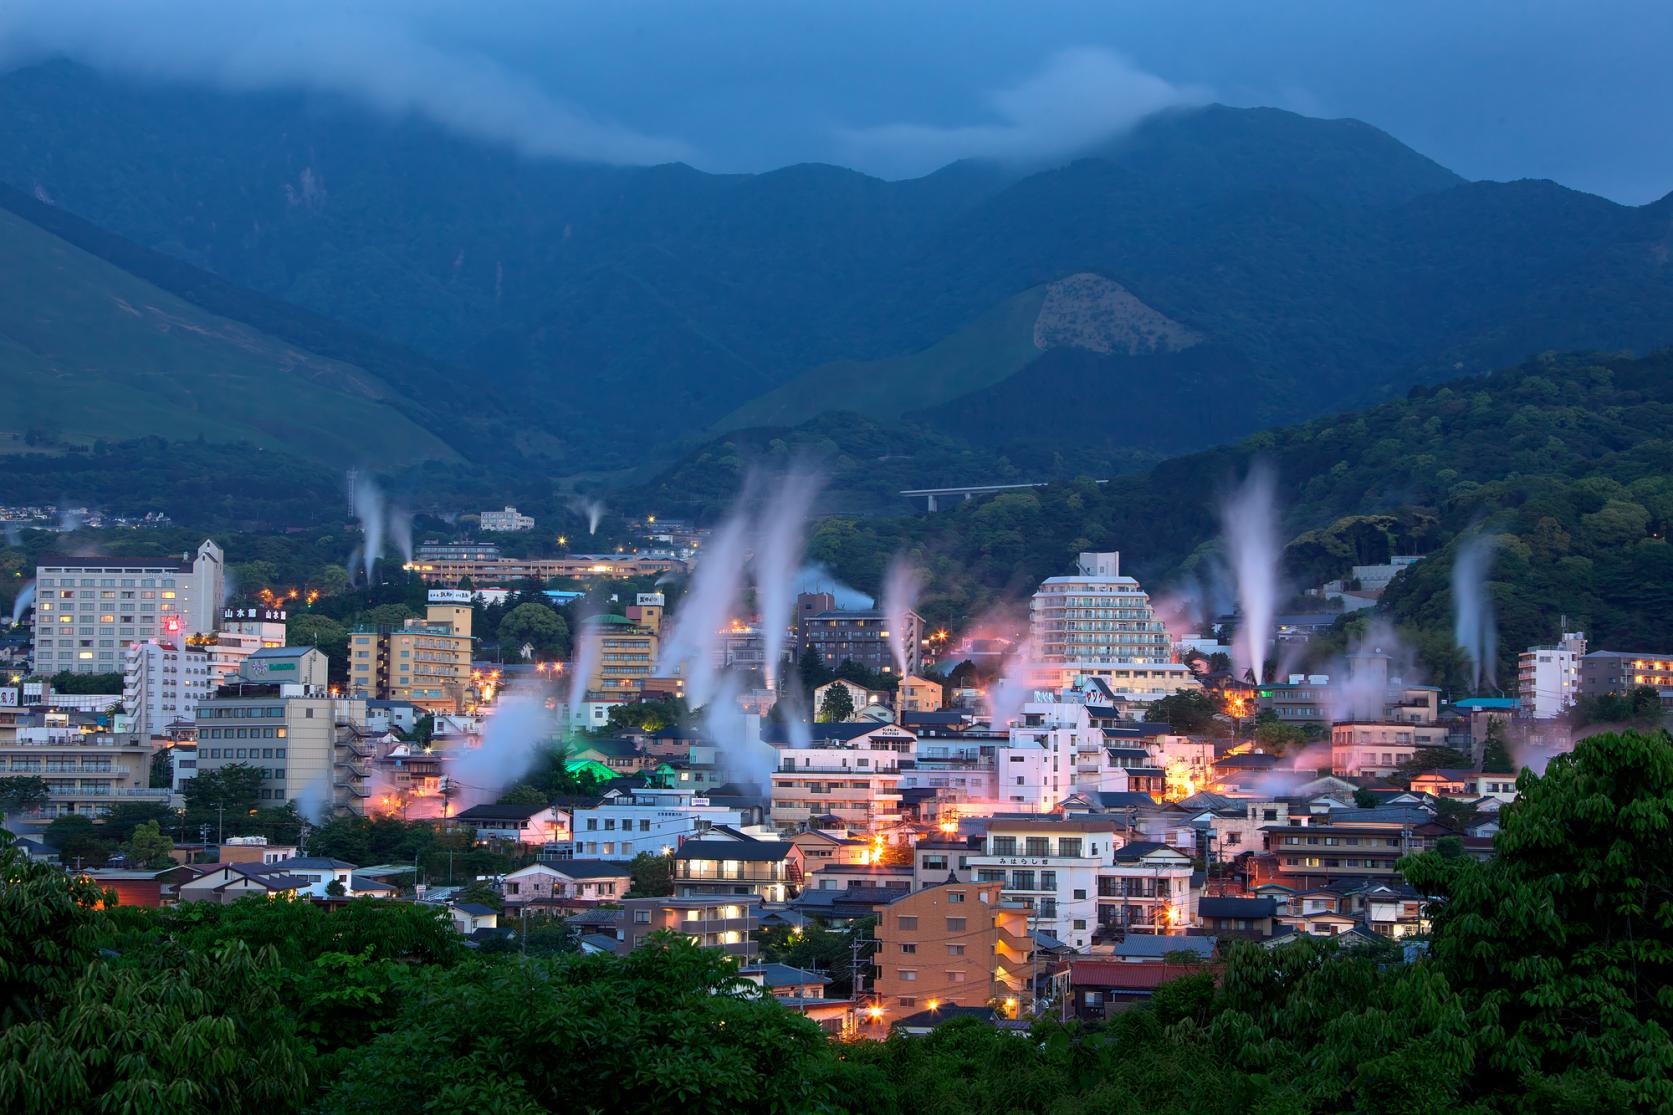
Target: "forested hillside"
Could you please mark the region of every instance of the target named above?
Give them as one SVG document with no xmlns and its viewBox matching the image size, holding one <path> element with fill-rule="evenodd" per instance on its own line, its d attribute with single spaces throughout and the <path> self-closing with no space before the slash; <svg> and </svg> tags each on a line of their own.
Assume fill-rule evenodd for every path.
<svg viewBox="0 0 1673 1115">
<path fill-rule="evenodd" d="M 1673 353 L 1645 357 L 1549 356 L 1488 376 L 1411 389 L 1407 397 L 1353 413 L 1262 433 L 1233 445 L 1167 461 L 1146 472 L 1099 485 L 1085 480 L 958 505 L 939 514 L 833 519 L 818 526 L 812 553 L 865 588 L 876 588 L 892 554 L 906 550 L 933 574 L 926 606 L 939 617 L 966 617 L 1031 590 L 1045 576 L 1065 572 L 1078 550 L 1119 548 L 1124 568 L 1157 589 L 1209 574 L 1222 497 L 1257 459 L 1276 471 L 1287 575 L 1296 589 L 1345 573 L 1350 565 L 1409 551 L 1430 558 L 1394 584 L 1384 600 L 1396 621 L 1437 635 L 1451 630 L 1449 570 L 1458 534 L 1476 528 L 1502 538 L 1491 576 L 1507 677 L 1517 649 L 1556 637 L 1559 614 L 1588 631 L 1597 646 L 1664 646 L 1673 616 Z M 1446 681 L 1457 663 L 1433 660 L 1436 677 Z"/>
<path fill-rule="evenodd" d="M 1544 349 L 1649 349 L 1673 341 L 1668 202 L 1632 209 L 1547 182 L 1469 183 L 1367 124 L 1221 106 L 1160 114 L 1124 138 L 1058 166 L 1024 168 L 962 163 L 917 180 L 890 182 L 830 166 L 797 166 L 759 175 L 710 175 L 684 166 L 602 167 L 533 159 L 458 138 L 414 118 L 386 119 L 319 96 L 238 93 L 115 80 L 65 63 L 0 75 L 0 178 L 40 202 L 239 285 L 417 350 L 459 376 L 417 360 L 401 383 L 416 397 L 471 388 L 460 418 L 495 423 L 478 444 L 556 455 L 565 468 L 622 468 L 700 441 L 710 429 L 794 425 L 843 410 L 887 421 L 909 411 L 949 439 L 1067 477 L 1078 467 L 1201 448 L 1257 429 L 1398 395 L 1413 383 L 1484 371 Z M 1047 415 L 1072 401 L 1076 452 L 1054 462 Z M 658 418 L 654 444 L 617 436 L 628 414 Z"/>
</svg>

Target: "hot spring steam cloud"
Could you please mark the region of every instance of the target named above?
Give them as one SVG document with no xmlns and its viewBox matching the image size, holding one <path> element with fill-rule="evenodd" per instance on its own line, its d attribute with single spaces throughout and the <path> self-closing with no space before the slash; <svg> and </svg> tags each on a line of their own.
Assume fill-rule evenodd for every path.
<svg viewBox="0 0 1673 1115">
<path fill-rule="evenodd" d="M 1271 469 L 1261 464 L 1252 466 L 1243 484 L 1222 504 L 1221 515 L 1225 545 L 1235 580 L 1240 616 L 1234 648 L 1238 666 L 1249 670 L 1257 684 L 1264 681 L 1267 652 L 1272 639 L 1274 619 L 1279 592 L 1278 577 L 1279 550 L 1274 495 L 1274 479 Z"/>
<path fill-rule="evenodd" d="M 1471 661 L 1473 690 L 1480 691 L 1484 683 L 1490 687 L 1496 686 L 1497 635 L 1492 597 L 1486 584 L 1497 542 L 1496 537 L 1477 534 L 1464 541 L 1459 548 L 1453 567 L 1451 583 L 1455 620 L 1455 640 Z"/>
</svg>

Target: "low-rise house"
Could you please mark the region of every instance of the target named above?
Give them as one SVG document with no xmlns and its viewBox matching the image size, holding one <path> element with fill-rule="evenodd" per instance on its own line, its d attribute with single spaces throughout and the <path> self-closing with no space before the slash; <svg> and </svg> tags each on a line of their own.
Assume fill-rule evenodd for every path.
<svg viewBox="0 0 1673 1115">
<path fill-rule="evenodd" d="M 549 805 L 509 803 L 474 805 L 454 815 L 451 823 L 456 827 L 474 828 L 478 841 L 505 840 L 538 847 L 550 843 L 568 841 L 570 837 L 568 818 Z"/>
<path fill-rule="evenodd" d="M 1098 957 L 1073 957 L 1068 962 L 1068 980 L 1072 1011 L 1075 1017 L 1084 1021 L 1100 1021 L 1113 1014 L 1149 1000 L 1159 986 L 1170 981 L 1216 969 L 1208 966 L 1165 963 L 1126 963 L 1119 959 Z"/>
<path fill-rule="evenodd" d="M 1336 913 L 1320 912 L 1312 914 L 1296 915 L 1279 919 L 1280 927 L 1277 937 L 1302 934 L 1318 937 L 1336 937 L 1355 929 L 1359 922 L 1351 915 Z"/>
<path fill-rule="evenodd" d="M 472 936 L 480 930 L 498 928 L 499 913 L 491 907 L 475 903 L 450 903 L 447 908 L 456 931 L 463 936 Z"/>
<path fill-rule="evenodd" d="M 1360 896 L 1363 905 L 1366 928 L 1380 936 L 1398 939 L 1409 936 L 1426 935 L 1430 932 L 1430 921 L 1427 914 L 1427 899 L 1415 889 L 1404 885 L 1379 884 L 1365 889 Z"/>
<path fill-rule="evenodd" d="M 882 887 L 911 890 L 914 878 L 913 865 L 863 864 L 829 864 L 810 873 L 805 880 L 808 889 L 844 889 L 862 887 Z"/>
<path fill-rule="evenodd" d="M 1114 945 L 1114 954 L 1117 959 L 1130 963 L 1160 963 L 1177 960 L 1178 954 L 1190 954 L 1198 963 L 1212 959 L 1217 944 L 1212 936 L 1132 934 Z"/>
<path fill-rule="evenodd" d="M 251 895 L 273 898 L 290 898 L 299 896 L 313 885 L 314 880 L 272 870 L 267 864 L 223 864 L 195 865 L 200 874 L 194 878 L 178 883 L 176 894 L 179 902 L 207 901 L 225 905 Z"/>
<path fill-rule="evenodd" d="M 832 982 L 827 975 L 777 963 L 767 963 L 740 967 L 739 976 L 761 987 L 776 998 L 798 1002 L 805 1000 L 824 1000 L 826 987 Z"/>
<path fill-rule="evenodd" d="M 502 883 L 502 892 L 507 904 L 523 905 L 547 903 L 615 901 L 625 895 L 632 885 L 631 871 L 621 862 L 585 860 L 559 860 L 530 865 L 507 874 Z"/>
<path fill-rule="evenodd" d="M 291 857 L 265 866 L 308 881 L 309 885 L 298 895 L 314 898 L 327 897 L 331 883 L 340 884 L 344 897 L 356 897 L 353 891 L 353 872 L 356 865 L 330 857 Z"/>
<path fill-rule="evenodd" d="M 1168 845 L 1140 840 L 1115 849 L 1112 864 L 1097 868 L 1098 925 L 1101 930 L 1124 933 L 1182 933 L 1197 924 L 1196 897 L 1191 885 L 1193 866 L 1190 857 Z"/>
<path fill-rule="evenodd" d="M 85 876 L 102 889 L 114 892 L 118 905 L 125 907 L 157 908 L 175 903 L 178 899 L 178 888 L 180 883 L 197 877 L 197 872 L 187 866 L 175 865 L 161 870 L 101 868 L 84 872 Z"/>
<path fill-rule="evenodd" d="M 1206 896 L 1198 899 L 1197 911 L 1203 933 L 1219 936 L 1266 938 L 1273 934 L 1279 905 L 1272 897 L 1230 897 Z"/>
</svg>

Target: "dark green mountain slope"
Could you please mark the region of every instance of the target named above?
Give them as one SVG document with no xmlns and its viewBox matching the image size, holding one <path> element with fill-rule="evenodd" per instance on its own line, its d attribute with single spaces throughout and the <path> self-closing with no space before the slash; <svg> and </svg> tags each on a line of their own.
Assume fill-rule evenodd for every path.
<svg viewBox="0 0 1673 1115">
<path fill-rule="evenodd" d="M 889 416 L 938 408 L 1007 380 L 1017 397 L 1043 393 L 1066 361 L 1032 359 L 1057 347 L 1113 355 L 1073 340 L 1045 341 L 1026 316 L 995 329 L 1030 292 L 1085 274 L 1119 286 L 1146 311 L 1228 357 L 1225 389 L 1242 392 L 1233 431 L 1205 424 L 1189 445 L 1399 394 L 1413 383 L 1487 370 L 1544 348 L 1649 348 L 1673 341 L 1668 208 L 1619 206 L 1546 183 L 1469 184 L 1367 124 L 1223 107 L 1166 113 L 1088 157 L 1030 174 L 965 163 L 920 180 L 888 183 L 834 167 L 800 166 L 760 175 L 710 175 L 685 167 L 612 168 L 537 161 L 454 137 L 416 120 L 385 121 L 318 98 L 127 84 L 59 63 L 0 75 L 0 179 L 121 235 L 260 291 L 453 362 L 520 403 L 519 436 L 535 428 L 604 467 L 644 458 L 613 432 L 622 415 L 653 409 L 694 439 L 710 426 L 795 425 L 832 408 Z M 1097 442 L 1154 452 L 1179 446 L 1175 391 L 1131 392 Z M 1135 381 L 1167 374 L 1136 367 Z"/>
<path fill-rule="evenodd" d="M 0 431 L 10 448 L 28 442 L 130 438 L 145 435 L 246 442 L 340 465 L 367 460 L 400 464 L 457 456 L 444 439 L 407 417 L 392 386 L 364 368 L 312 352 L 241 322 L 215 315 L 109 263 L 0 208 L 0 377 L 7 405 L 0 412 Z"/>
</svg>

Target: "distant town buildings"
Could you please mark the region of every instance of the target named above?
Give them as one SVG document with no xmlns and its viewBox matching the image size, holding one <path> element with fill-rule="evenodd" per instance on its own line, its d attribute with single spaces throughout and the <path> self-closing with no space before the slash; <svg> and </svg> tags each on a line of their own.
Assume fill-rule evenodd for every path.
<svg viewBox="0 0 1673 1115">
<path fill-rule="evenodd" d="M 597 555 L 578 554 L 559 557 L 535 558 L 451 559 L 415 559 L 408 567 L 430 585 L 455 586 L 468 579 L 472 585 L 509 585 L 530 581 L 545 582 L 555 578 L 582 580 L 619 580 L 688 570 L 686 562 L 676 558 L 652 555 L 618 554 Z"/>
<path fill-rule="evenodd" d="M 517 532 L 533 530 L 536 522 L 532 517 L 519 513 L 514 506 L 507 505 L 502 511 L 483 511 L 479 517 L 480 530 L 487 532 Z"/>
<path fill-rule="evenodd" d="M 33 662 L 40 673 L 121 673 L 125 665 L 124 649 L 131 642 L 162 638 L 170 640 L 215 632 L 224 593 L 224 557 L 220 547 L 206 539 L 195 552 L 177 558 L 43 555 L 37 564 Z"/>
</svg>

